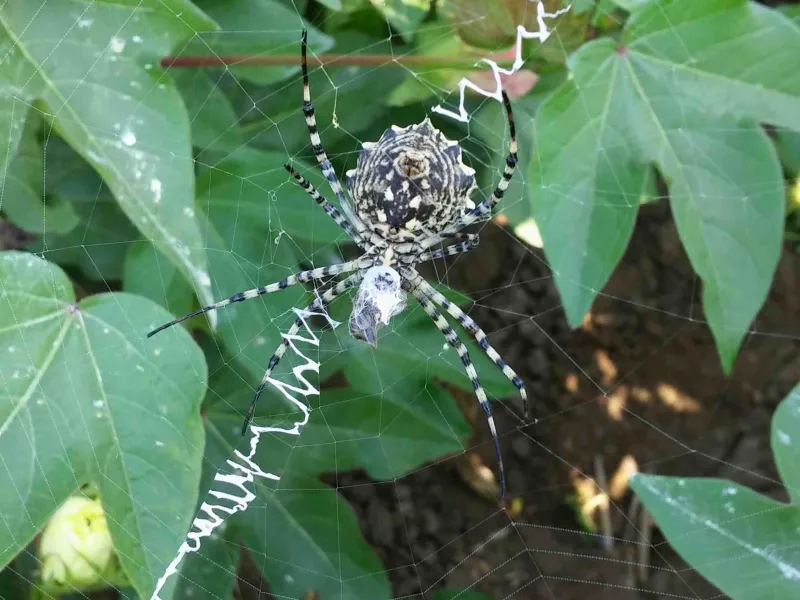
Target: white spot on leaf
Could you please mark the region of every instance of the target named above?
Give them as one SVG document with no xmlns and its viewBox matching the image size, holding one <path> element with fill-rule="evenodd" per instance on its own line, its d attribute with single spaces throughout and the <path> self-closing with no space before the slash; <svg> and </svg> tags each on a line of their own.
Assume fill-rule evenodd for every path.
<svg viewBox="0 0 800 600">
<path fill-rule="evenodd" d="M 154 194 L 154 202 L 158 203 L 161 199 L 162 195 L 162 189 L 163 189 L 161 181 L 157 179 L 153 179 L 150 183 L 150 189 Z"/>
<path fill-rule="evenodd" d="M 109 46 L 112 52 L 118 53 L 123 51 L 125 46 L 125 40 L 115 37 L 110 40 Z"/>
</svg>

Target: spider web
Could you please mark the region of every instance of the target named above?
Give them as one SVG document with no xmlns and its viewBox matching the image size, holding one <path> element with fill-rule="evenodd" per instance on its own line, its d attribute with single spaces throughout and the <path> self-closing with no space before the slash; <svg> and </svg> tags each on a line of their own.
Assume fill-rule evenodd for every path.
<svg viewBox="0 0 800 600">
<path fill-rule="evenodd" d="M 344 326 L 351 300 L 339 299 L 324 316 L 301 312 L 310 296 L 295 288 L 220 310 L 215 335 L 198 335 L 209 367 L 204 413 L 207 421 L 199 510 L 185 546 L 163 565 L 165 591 L 189 598 L 269 597 L 434 598 L 446 588 L 459 598 L 478 591 L 492 598 L 723 598 L 672 550 L 623 482 L 632 471 L 727 477 L 775 495 L 782 487 L 765 444 L 771 411 L 798 378 L 799 325 L 789 297 L 798 289 L 796 256 L 784 256 L 767 307 L 747 335 L 735 375 L 724 378 L 700 306 L 700 283 L 683 251 L 661 190 L 641 211 L 626 254 L 579 330 L 570 329 L 523 192 L 532 182 L 520 168 L 493 221 L 480 223 L 481 245 L 476 251 L 421 268 L 428 281 L 469 293 L 465 309 L 489 335 L 491 343 L 526 382 L 535 419 L 525 424 L 517 398 L 474 344 L 469 350 L 491 395 L 506 466 L 509 500 L 506 511 L 496 507 L 496 462 L 485 423 L 457 357 L 418 306 L 395 318 L 374 350 L 351 340 Z M 216 298 L 273 282 L 296 271 L 353 258 L 353 246 L 282 170 L 287 158 L 331 201 L 335 201 L 313 160 L 301 111 L 301 87 L 295 66 L 264 80 L 257 67 L 236 66 L 207 70 L 166 70 L 180 85 L 192 117 L 194 152 L 175 161 L 195 161 L 196 201 L 184 214 L 199 221 L 208 260 L 210 283 Z M 390 124 L 406 126 L 426 115 L 382 102 L 405 80 L 427 90 L 426 113 L 450 138 L 460 140 L 468 162 L 481 173 L 479 198 L 487 197 L 496 183 L 509 140 L 500 105 L 496 101 L 497 63 L 467 84 L 441 80 L 399 58 L 409 50 L 399 34 L 376 36 L 357 31 L 341 36 L 334 51 L 347 56 L 384 53 L 397 58 L 375 66 L 312 66 L 312 92 L 321 138 L 340 176 L 354 165 L 361 142 L 375 141 Z M 161 241 L 144 240 L 132 225 L 98 237 L 107 213 L 99 186 L 77 241 L 47 228 L 28 246 L 65 267 L 92 292 L 127 289 L 153 298 L 177 315 L 187 312 L 194 292 L 158 250 Z M 197 32 L 175 56 L 232 54 L 272 37 L 286 40 L 280 54 L 299 51 L 302 3 L 284 3 L 298 17 L 290 32 L 258 21 L 219 33 Z M 254 427 L 239 441 L 240 420 L 272 352 L 299 314 L 304 324 L 258 405 Z M 514 104 L 521 138 L 533 135 L 532 114 L 548 90 L 543 76 L 531 93 Z M 53 128 L 46 128 L 44 187 L 60 141 Z M 113 276 L 105 262 L 123 259 L 130 271 Z M 432 48 L 449 34 L 445 25 L 425 38 Z M 125 146 L 136 146 L 122 129 L 115 133 Z M 313 24 L 322 29 L 336 21 L 333 14 Z M 616 149 L 611 145 L 597 148 L 601 158 Z M 74 27 L 89 27 L 79 14 Z M 225 121 L 229 103 L 235 121 Z M 462 17 L 466 25 L 483 16 Z"/>
</svg>

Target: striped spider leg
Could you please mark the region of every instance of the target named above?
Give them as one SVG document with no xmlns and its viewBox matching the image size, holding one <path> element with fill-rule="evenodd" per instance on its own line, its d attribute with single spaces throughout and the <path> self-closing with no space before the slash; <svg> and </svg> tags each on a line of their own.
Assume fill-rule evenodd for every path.
<svg viewBox="0 0 800 600">
<path fill-rule="evenodd" d="M 471 251 L 475 248 L 475 244 L 468 241 L 465 241 L 442 248 L 430 251 L 423 252 L 416 256 L 414 262 L 424 262 L 457 255 Z"/>
<path fill-rule="evenodd" d="M 194 311 L 167 323 L 153 330 L 147 334 L 147 339 L 163 330 L 196 316 L 215 310 L 223 308 L 233 303 L 240 302 L 285 289 L 291 286 L 354 271 L 368 267 L 372 262 L 368 253 L 358 259 L 345 263 L 337 264 L 299 272 L 284 279 L 264 286 L 236 293 L 228 298 Z"/>
<path fill-rule="evenodd" d="M 501 498 L 505 500 L 506 492 L 506 487 L 503 460 L 491 407 L 484 389 L 480 383 L 476 370 L 469 356 L 467 348 L 447 321 L 443 314 L 439 311 L 428 296 L 418 287 L 411 287 L 411 293 L 429 316 L 450 345 L 456 350 L 473 387 L 475 393 L 486 417 L 492 438 L 498 463 L 499 478 L 501 491 Z"/>
<path fill-rule="evenodd" d="M 441 307 L 457 320 L 462 327 L 474 337 L 480 347 L 502 372 L 507 379 L 516 387 L 522 399 L 524 416 L 527 421 L 529 417 L 529 406 L 527 394 L 522 380 L 516 373 L 502 358 L 489 342 L 485 333 L 477 323 L 459 307 L 449 300 L 426 281 L 415 271 L 408 269 L 403 271 L 403 276 L 430 299 L 434 303 Z"/>
<path fill-rule="evenodd" d="M 307 61 L 307 32 L 304 28 L 302 33 L 301 52 L 301 63 L 303 83 L 303 112 L 309 133 L 312 149 L 325 177 L 338 200 L 347 220 L 351 223 L 361 238 L 369 236 L 366 225 L 355 214 L 352 210 L 332 165 L 323 147 L 317 126 L 314 109 L 311 100 Z"/>
</svg>

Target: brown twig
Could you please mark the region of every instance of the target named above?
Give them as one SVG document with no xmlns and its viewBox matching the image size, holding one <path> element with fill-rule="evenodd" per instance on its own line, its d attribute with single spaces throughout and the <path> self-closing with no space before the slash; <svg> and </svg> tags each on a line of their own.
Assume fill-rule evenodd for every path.
<svg viewBox="0 0 800 600">
<path fill-rule="evenodd" d="M 648 578 L 648 570 L 650 562 L 650 552 L 652 545 L 652 536 L 654 521 L 651 515 L 646 509 L 642 508 L 640 515 L 640 522 L 639 527 L 645 542 L 637 546 L 639 555 L 638 560 L 639 580 L 644 583 Z"/>
<path fill-rule="evenodd" d="M 313 66 L 338 67 L 363 66 L 424 67 L 432 69 L 484 70 L 487 66 L 473 59 L 452 59 L 440 57 L 413 55 L 408 54 L 395 56 L 389 55 L 325 54 L 308 57 L 308 65 Z M 276 55 L 243 54 L 241 55 L 209 56 L 175 56 L 162 58 L 160 64 L 162 68 L 201 68 L 231 66 L 300 66 L 300 54 Z M 507 68 L 511 63 L 499 65 Z"/>
</svg>

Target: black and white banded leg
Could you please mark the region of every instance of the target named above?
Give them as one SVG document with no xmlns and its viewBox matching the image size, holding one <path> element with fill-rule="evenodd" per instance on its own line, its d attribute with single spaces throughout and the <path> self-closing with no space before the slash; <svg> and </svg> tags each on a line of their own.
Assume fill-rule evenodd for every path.
<svg viewBox="0 0 800 600">
<path fill-rule="evenodd" d="M 479 245 L 479 234 L 472 233 L 458 232 L 453 233 L 445 234 L 439 234 L 443 239 L 461 241 L 467 241 L 471 243 L 475 246 Z"/>
<path fill-rule="evenodd" d="M 413 289 L 411 293 L 429 316 L 450 345 L 457 351 L 466 373 L 471 382 L 479 402 L 485 414 L 492 438 L 498 463 L 499 477 L 501 492 L 501 499 L 504 500 L 506 495 L 506 487 L 503 460 L 491 407 L 484 389 L 480 383 L 476 370 L 469 356 L 468 350 L 441 312 L 437 309 L 428 297 L 419 289 Z"/>
<path fill-rule="evenodd" d="M 502 90 L 502 96 L 507 115 L 510 139 L 509 151 L 501 177 L 491 196 L 483 201 L 474 208 L 446 228 L 440 233 L 423 242 L 422 247 L 428 248 L 461 229 L 472 224 L 484 216 L 491 213 L 494 206 L 502 200 L 515 171 L 518 160 L 518 148 L 515 124 L 511 104 L 506 92 Z"/>
<path fill-rule="evenodd" d="M 529 406 L 527 394 L 523 381 L 490 344 L 485 333 L 477 323 L 459 307 L 439 292 L 418 274 L 409 272 L 414 285 L 432 301 L 441 307 L 461 324 L 463 328 L 472 335 L 489 358 L 500 368 L 504 375 L 517 389 L 522 399 L 524 417 L 526 421 L 529 417 Z"/>
<path fill-rule="evenodd" d="M 347 219 L 362 238 L 367 237 L 365 224 L 354 214 L 344 194 L 340 183 L 333 167 L 327 156 L 321 141 L 316 122 L 314 109 L 311 100 L 307 61 L 307 31 L 303 29 L 301 47 L 301 63 L 303 82 L 303 112 L 308 129 L 313 152 L 322 170 L 323 174 L 329 183 L 332 190 L 336 196 Z"/>
<path fill-rule="evenodd" d="M 365 241 L 362 236 L 356 233 L 349 221 L 315 189 L 313 185 L 301 175 L 290 165 L 287 164 L 283 166 L 294 178 L 300 186 L 303 189 L 312 197 L 317 204 L 321 206 L 328 216 L 332 218 L 345 232 L 350 237 L 358 244 L 363 247 Z"/>
<path fill-rule="evenodd" d="M 351 272 L 369 265 L 369 260 L 362 257 L 354 261 L 303 271 L 290 276 L 280 281 L 261 287 L 237 293 L 226 299 L 204 307 L 165 324 L 155 329 L 147 334 L 148 339 L 163 330 L 191 318 L 213 310 L 221 309 L 233 303 L 245 301 L 266 294 L 282 290 L 299 283 L 304 283 L 314 280 L 322 279 L 344 273 Z"/>
<path fill-rule="evenodd" d="M 460 254 L 468 252 L 474 249 L 475 245 L 468 241 L 466 241 L 432 251 L 424 252 L 415 257 L 414 258 L 414 262 L 425 262 L 446 257 L 454 256 Z"/>
<path fill-rule="evenodd" d="M 254 415 L 257 402 L 268 382 L 270 376 L 290 345 L 289 337 L 296 335 L 303 324 L 303 320 L 299 315 L 286 334 L 282 334 L 283 339 L 282 343 L 271 357 L 266 370 L 252 400 L 243 424 L 241 434 L 245 435 Z M 363 274 L 359 272 L 351 275 L 330 287 L 315 299 L 311 304 L 306 307 L 305 311 L 312 312 L 323 309 L 344 292 L 359 283 L 363 278 Z"/>
</svg>

